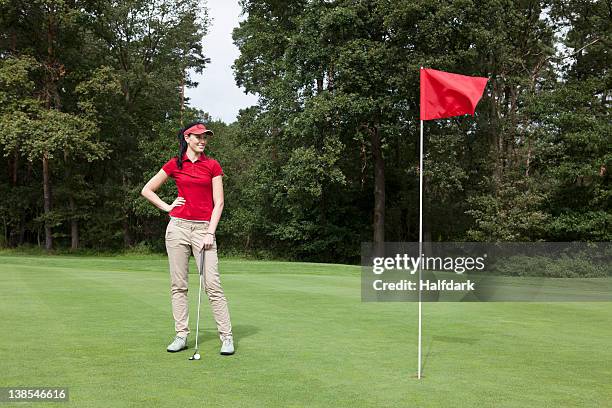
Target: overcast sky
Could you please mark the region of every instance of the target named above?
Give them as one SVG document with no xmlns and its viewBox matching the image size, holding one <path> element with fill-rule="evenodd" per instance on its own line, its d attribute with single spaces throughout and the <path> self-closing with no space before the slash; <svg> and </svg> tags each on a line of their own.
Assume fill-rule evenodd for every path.
<svg viewBox="0 0 612 408">
<path fill-rule="evenodd" d="M 186 95 L 190 100 L 190 105 L 208 112 L 215 119 L 220 119 L 227 123 L 231 123 L 236 119 L 239 109 L 256 104 L 257 98 L 253 95 L 246 95 L 243 89 L 237 87 L 231 66 L 239 54 L 237 47 L 233 43 L 231 35 L 233 28 L 239 24 L 241 10 L 237 0 L 208 0 L 209 17 L 211 18 L 211 25 L 203 42 L 204 46 L 204 54 L 211 59 L 211 63 L 207 65 L 202 74 L 191 73 L 191 78 L 199 83 L 198 88 L 186 88 Z"/>
</svg>

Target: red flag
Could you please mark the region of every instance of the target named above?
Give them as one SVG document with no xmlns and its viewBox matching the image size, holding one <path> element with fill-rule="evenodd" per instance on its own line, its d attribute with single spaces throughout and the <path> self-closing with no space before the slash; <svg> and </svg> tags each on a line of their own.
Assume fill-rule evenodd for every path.
<svg viewBox="0 0 612 408">
<path fill-rule="evenodd" d="M 477 104 L 481 98 L 488 79 L 485 77 L 472 77 L 430 69 L 420 69 L 420 120 L 428 120 L 468 114 L 473 115 Z"/>
</svg>

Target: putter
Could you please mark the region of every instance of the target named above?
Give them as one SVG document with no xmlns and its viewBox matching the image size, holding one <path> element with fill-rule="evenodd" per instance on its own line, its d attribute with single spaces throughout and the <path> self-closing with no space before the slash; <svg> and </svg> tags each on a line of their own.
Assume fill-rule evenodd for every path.
<svg viewBox="0 0 612 408">
<path fill-rule="evenodd" d="M 199 353 L 198 343 L 200 314 L 201 296 L 203 279 L 203 275 L 205 258 L 204 254 L 205 252 L 204 248 L 202 248 L 201 260 L 199 268 L 199 280 L 198 303 L 197 319 L 196 328 L 195 353 L 188 360 L 200 360 L 201 357 Z"/>
</svg>

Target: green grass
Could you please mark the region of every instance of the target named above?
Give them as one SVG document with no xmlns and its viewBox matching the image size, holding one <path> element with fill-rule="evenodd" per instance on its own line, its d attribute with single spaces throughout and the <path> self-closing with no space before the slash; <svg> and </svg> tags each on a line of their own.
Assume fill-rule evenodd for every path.
<svg viewBox="0 0 612 408">
<path fill-rule="evenodd" d="M 203 307 L 202 361 L 188 361 L 194 343 L 195 323 L 188 351 L 172 354 L 164 350 L 173 335 L 167 259 L 158 255 L 106 257 L 37 256 L 0 254 L 0 313 L 2 324 L 0 339 L 0 386 L 64 386 L 70 389 L 70 403 L 53 404 L 35 403 L 30 406 L 117 407 L 474 407 L 610 407 L 612 367 L 612 309 L 609 303 L 424 303 L 424 379 L 416 381 L 416 303 L 361 303 L 360 298 L 360 269 L 352 266 L 221 259 L 220 266 L 237 342 L 237 355 L 226 357 L 218 355 L 219 343 L 207 302 Z M 192 323 L 195 317 L 197 277 L 192 259 L 191 287 Z"/>
</svg>

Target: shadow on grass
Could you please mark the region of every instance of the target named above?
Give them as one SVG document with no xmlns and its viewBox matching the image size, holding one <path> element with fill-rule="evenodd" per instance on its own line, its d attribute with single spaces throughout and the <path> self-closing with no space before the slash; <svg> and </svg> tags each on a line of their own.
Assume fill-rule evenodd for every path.
<svg viewBox="0 0 612 408">
<path fill-rule="evenodd" d="M 433 347 L 433 345 L 436 341 L 441 342 L 448 343 L 465 344 L 472 345 L 478 342 L 479 339 L 475 338 L 464 337 L 446 336 L 433 336 L 431 340 L 427 343 L 427 347 L 423 357 L 421 371 L 423 377 L 426 371 L 426 366 L 431 354 Z"/>
<path fill-rule="evenodd" d="M 236 325 L 232 327 L 234 343 L 237 347 L 242 339 L 250 336 L 259 332 L 259 328 L 255 326 L 251 325 Z M 202 330 L 200 327 L 200 333 L 198 341 L 201 344 L 215 341 L 219 341 L 218 333 L 216 329 Z"/>
</svg>

